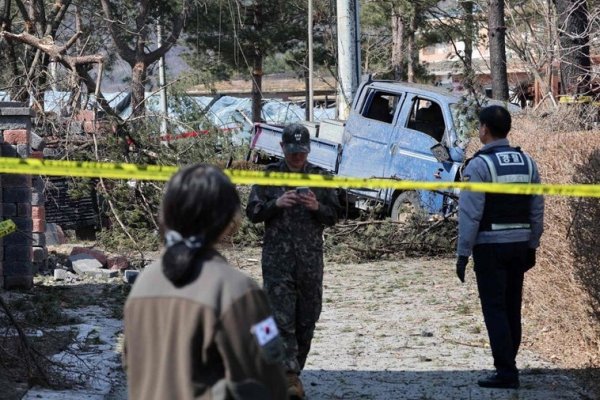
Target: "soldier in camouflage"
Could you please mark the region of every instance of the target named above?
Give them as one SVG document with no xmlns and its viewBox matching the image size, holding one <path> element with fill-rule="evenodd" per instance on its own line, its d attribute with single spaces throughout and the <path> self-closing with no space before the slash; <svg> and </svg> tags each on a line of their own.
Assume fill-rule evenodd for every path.
<svg viewBox="0 0 600 400">
<path fill-rule="evenodd" d="M 290 398 L 304 398 L 304 392 L 298 376 L 305 365 L 316 323 L 320 315 L 322 304 L 323 258 L 323 231 L 325 226 L 335 225 L 340 207 L 336 191 L 331 189 L 260 186 L 255 185 L 252 189 L 246 210 L 248 218 L 255 223 L 265 222 L 262 257 L 262 268 L 264 288 L 271 303 L 280 332 L 284 341 L 286 356 L 285 363 L 288 379 Z M 265 171 L 325 174 L 324 170 L 307 162 L 307 157 L 310 150 L 310 139 L 308 130 L 300 124 L 291 124 L 284 129 L 281 144 L 284 154 L 284 160 L 267 166 Z"/>
</svg>

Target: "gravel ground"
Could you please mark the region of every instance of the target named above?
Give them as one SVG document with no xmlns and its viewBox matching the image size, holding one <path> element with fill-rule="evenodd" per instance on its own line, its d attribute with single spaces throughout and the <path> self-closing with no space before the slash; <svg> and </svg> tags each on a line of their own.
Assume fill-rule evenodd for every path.
<svg viewBox="0 0 600 400">
<path fill-rule="evenodd" d="M 533 400 L 570 399 L 590 399 L 597 398 L 586 392 L 570 377 L 570 373 L 542 360 L 535 354 L 524 349 L 518 355 L 518 364 L 521 371 L 521 389 L 515 390 L 481 389 L 476 384 L 477 379 L 491 373 L 492 363 L 491 353 L 477 295 L 474 273 L 469 269 L 466 284 L 461 284 L 454 274 L 454 259 L 402 259 L 397 261 L 386 261 L 357 264 L 326 263 L 323 310 L 302 379 L 309 399 L 419 399 L 529 399 Z M 229 260 L 260 280 L 260 250 L 249 256 L 231 255 Z"/>
<path fill-rule="evenodd" d="M 594 395 L 585 392 L 572 377 L 572 371 L 562 370 L 527 350 L 527 338 L 517 360 L 521 371 L 521 389 L 515 390 L 481 389 L 476 384 L 477 379 L 491 373 L 492 361 L 486 333 L 479 306 L 473 272 L 469 269 L 466 283 L 462 285 L 454 275 L 454 259 L 403 259 L 396 261 L 386 261 L 356 264 L 326 263 L 323 311 L 317 327 L 312 349 L 302 378 L 309 400 L 332 399 L 430 400 L 467 399 L 528 399 L 532 400 L 573 399 L 597 399 Z M 260 249 L 245 249 L 226 252 L 230 262 L 260 281 Z M 125 377 L 121 370 L 113 370 L 110 377 L 113 384 L 110 394 L 103 394 L 101 398 L 119 400 L 127 399 Z M 75 398 L 62 393 L 60 398 Z"/>
</svg>

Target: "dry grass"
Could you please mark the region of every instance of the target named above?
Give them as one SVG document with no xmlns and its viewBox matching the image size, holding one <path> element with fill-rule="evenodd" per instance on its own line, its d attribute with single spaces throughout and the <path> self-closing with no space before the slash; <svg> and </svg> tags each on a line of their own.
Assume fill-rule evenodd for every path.
<svg viewBox="0 0 600 400">
<path fill-rule="evenodd" d="M 584 227 L 584 223 L 573 223 L 581 219 L 577 215 L 582 212 L 590 213 L 590 208 L 598 210 L 600 206 L 596 200 L 587 201 L 588 209 L 584 211 L 576 206 L 582 199 L 551 196 L 546 196 L 545 230 L 538 253 L 538 265 L 527 274 L 524 297 L 524 346 L 532 347 L 566 368 L 596 370 L 600 365 L 600 335 L 598 309 L 594 310 L 594 300 L 590 293 L 598 292 L 600 288 L 593 286 L 593 281 L 587 280 L 584 274 L 597 270 L 587 262 L 587 269 L 582 271 L 582 254 L 575 251 L 582 248 L 580 240 L 596 240 L 588 235 L 574 234 L 574 230 Z M 593 181 L 585 171 L 589 169 L 590 159 L 600 146 L 600 134 L 598 130 L 557 132 L 550 124 L 569 113 L 563 109 L 554 115 L 526 115 L 515 118 L 512 132 L 509 137 L 513 145 L 519 145 L 536 159 L 544 183 L 571 183 L 584 181 L 582 174 L 587 177 L 587 182 Z M 470 150 L 478 148 L 479 144 L 473 139 Z M 591 257 L 593 263 L 598 257 Z M 588 249 L 598 247 L 591 245 Z"/>
</svg>

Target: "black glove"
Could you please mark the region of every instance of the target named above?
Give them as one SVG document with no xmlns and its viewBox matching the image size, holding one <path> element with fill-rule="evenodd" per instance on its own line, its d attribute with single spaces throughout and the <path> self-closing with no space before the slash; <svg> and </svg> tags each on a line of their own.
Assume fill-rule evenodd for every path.
<svg viewBox="0 0 600 400">
<path fill-rule="evenodd" d="M 528 250 L 526 263 L 525 266 L 525 271 L 527 271 L 536 265 L 536 249 L 532 248 L 529 248 Z"/>
<path fill-rule="evenodd" d="M 465 273 L 466 267 L 468 263 L 469 257 L 467 256 L 458 256 L 456 264 L 456 273 L 460 281 L 464 283 Z"/>
</svg>

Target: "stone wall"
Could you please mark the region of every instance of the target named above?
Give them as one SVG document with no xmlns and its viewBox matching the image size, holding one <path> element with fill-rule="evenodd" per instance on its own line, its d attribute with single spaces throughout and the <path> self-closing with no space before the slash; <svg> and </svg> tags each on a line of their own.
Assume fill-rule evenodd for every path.
<svg viewBox="0 0 600 400">
<path fill-rule="evenodd" d="M 47 257 L 44 232 L 45 228 L 43 189 L 43 179 L 38 176 L 10 174 L 1 174 L 0 179 L 0 188 L 1 220 L 12 219 L 19 230 L 0 239 L 0 283 L 5 289 L 18 288 L 30 288 L 33 284 L 33 274 L 46 263 Z M 0 156 L 28 158 L 33 154 L 40 154 L 43 147 L 43 140 L 31 132 L 31 119 L 35 114 L 22 103 L 0 103 Z"/>
</svg>

